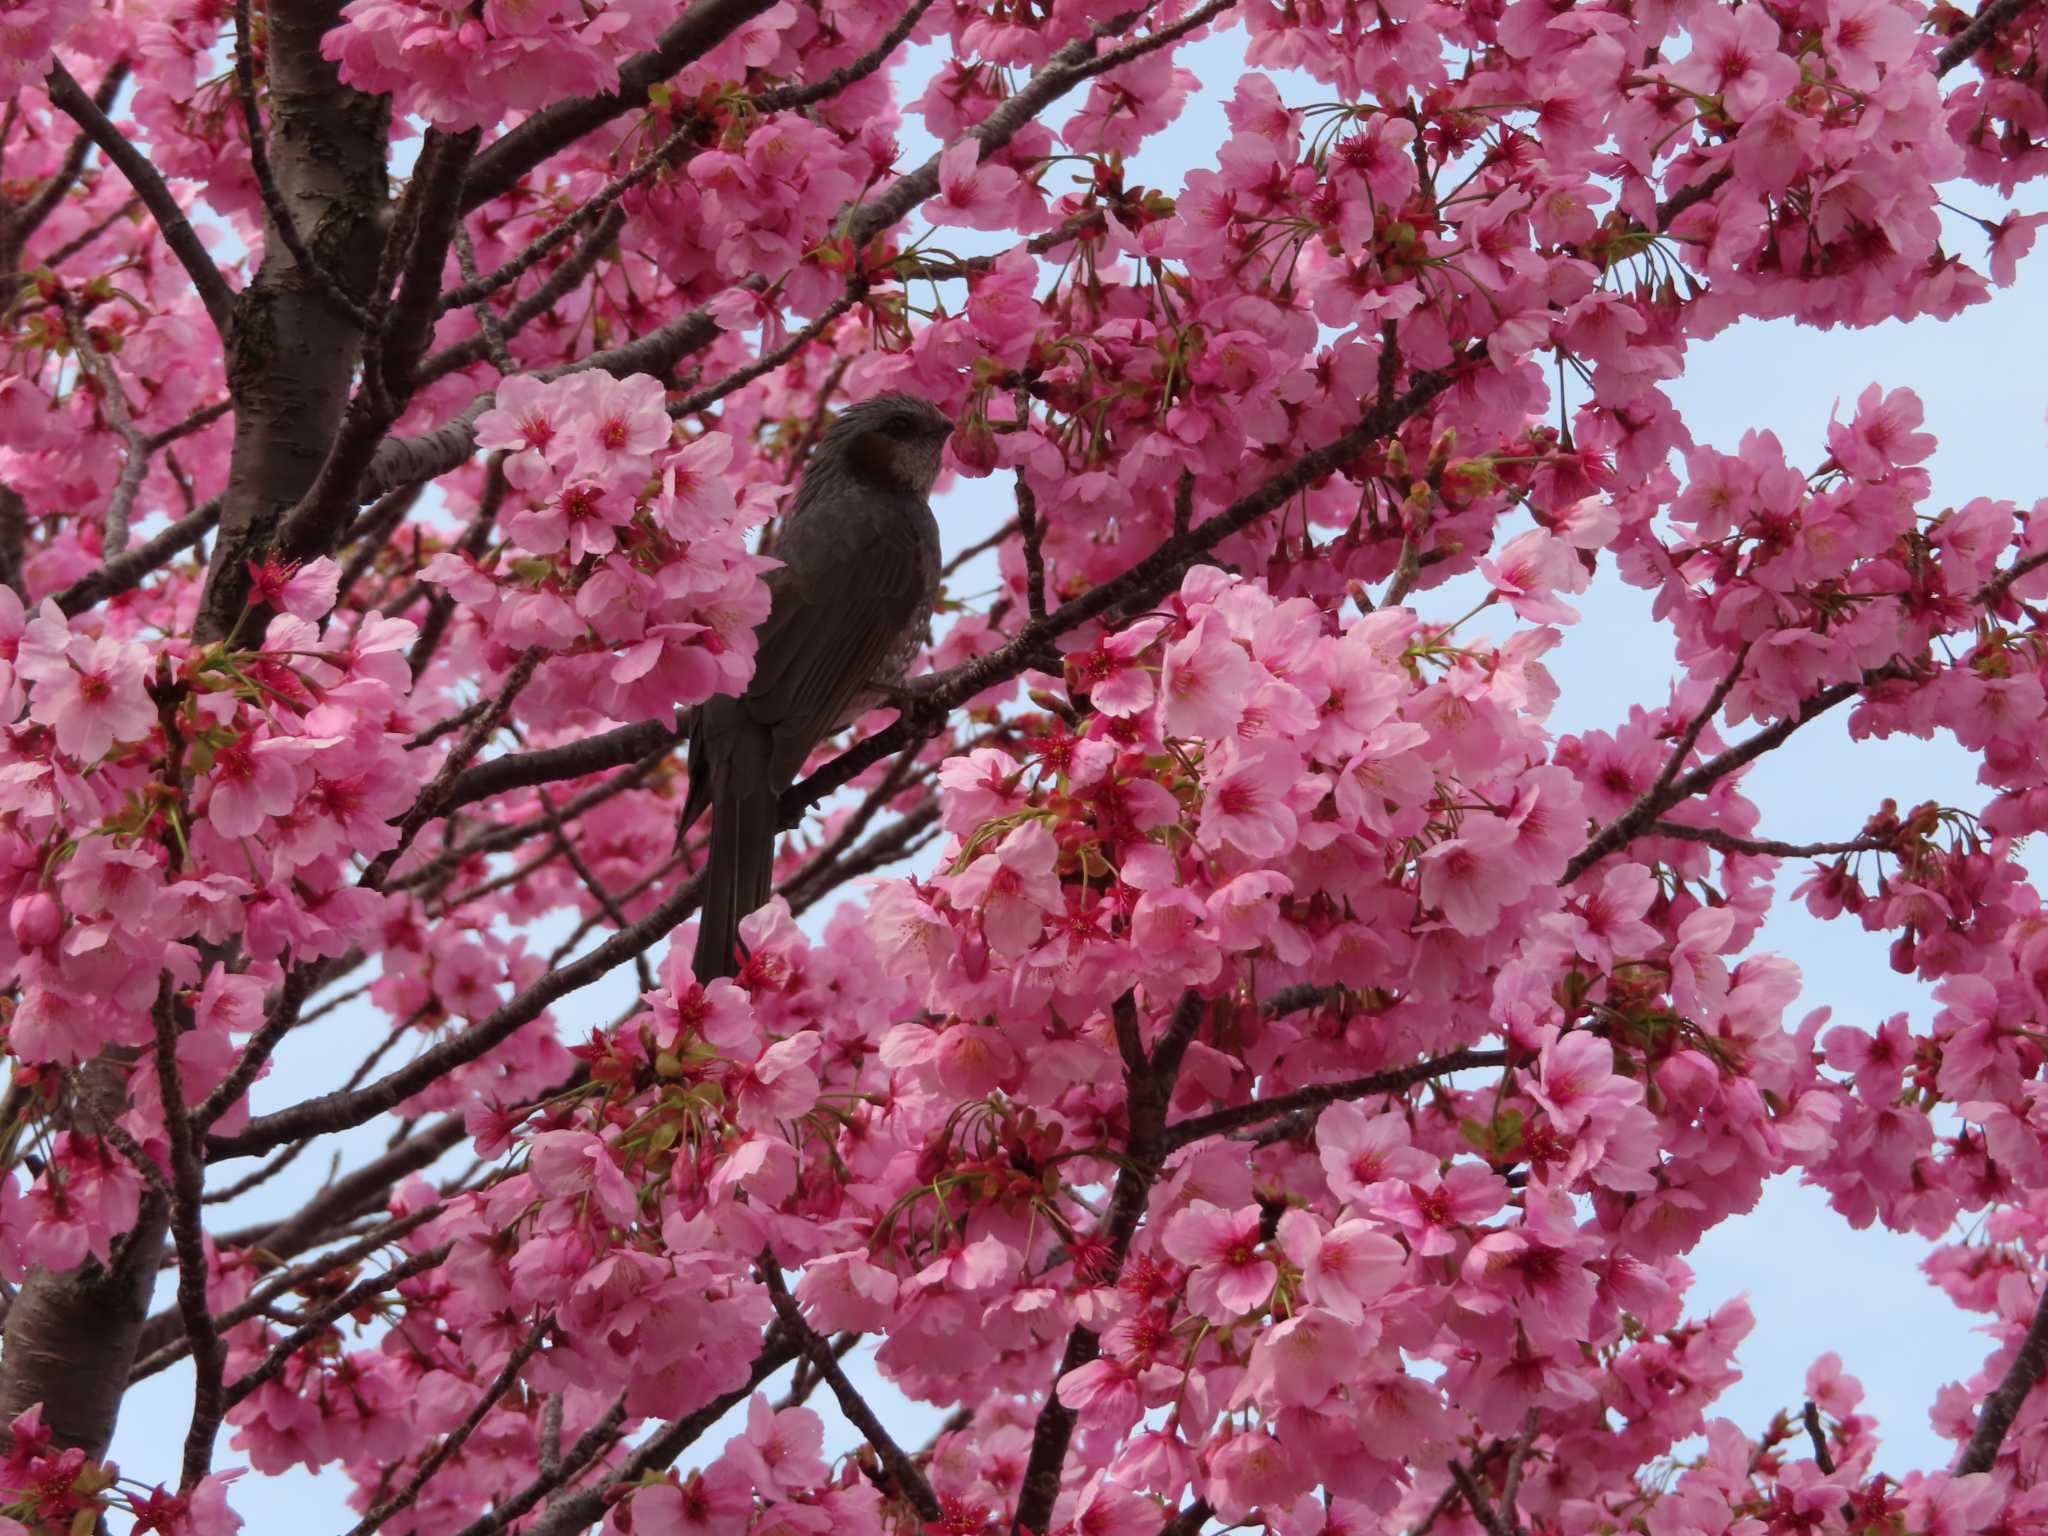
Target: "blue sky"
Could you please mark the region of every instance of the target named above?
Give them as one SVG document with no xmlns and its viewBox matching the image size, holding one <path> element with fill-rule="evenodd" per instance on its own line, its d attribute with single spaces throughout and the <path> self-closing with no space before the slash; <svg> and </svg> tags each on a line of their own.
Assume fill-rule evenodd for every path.
<svg viewBox="0 0 2048 1536">
<path fill-rule="evenodd" d="M 1731 449 L 1750 427 L 1775 429 L 1795 463 L 1815 463 L 1830 410 L 1872 382 L 1917 389 L 1941 446 L 1933 462 L 1937 506 L 1988 494 L 2028 505 L 2048 491 L 2041 339 L 2048 331 L 2048 279 L 2039 258 L 2022 265 L 2018 285 L 1952 322 L 1816 333 L 1781 322 L 1740 325 L 1690 353 L 1686 374 L 1669 387 L 1699 441 Z M 1848 1228 L 1815 1191 L 1779 1179 L 1754 1214 L 1719 1227 L 1693 1253 L 1695 1313 L 1747 1292 L 1759 1324 L 1740 1357 L 1744 1375 L 1719 1410 L 1753 1433 L 1779 1408 L 1798 1406 L 1806 1366 L 1832 1348 L 1870 1392 L 1865 1408 L 1883 1421 L 1890 1470 L 1941 1464 L 1948 1454 L 1926 1423 L 1935 1389 L 1976 1370 L 1986 1344 L 1920 1275 L 1923 1241 Z M 1815 724 L 1753 770 L 1745 787 L 1764 809 L 1764 834 L 1794 839 L 1851 836 L 1881 799 L 1936 799 L 1974 809 L 1984 801 L 1966 755 L 1946 742 L 1848 743 L 1840 711 Z M 1668 635 L 1649 622 L 1646 596 L 1604 575 L 1578 602 L 1585 616 L 1549 660 L 1564 692 L 1552 723 L 1559 733 L 1614 724 L 1633 702 L 1662 700 L 1673 673 Z M 1831 1005 L 1837 1021 L 1869 1025 L 1904 1007 L 1925 1018 L 1926 990 L 1890 972 L 1883 938 L 1782 905 L 1765 930 L 1765 945 L 1796 958 L 1805 975 L 1804 1007 Z M 1182 51 L 1202 83 L 1179 122 L 1145 147 L 1133 177 L 1172 190 L 1227 134 L 1222 106 L 1242 69 L 1242 33 L 1231 31 Z M 140 1387 L 127 1402 L 113 1452 L 129 1477 L 173 1482 L 189 1406 L 190 1374 L 181 1368 Z M 370 1015 L 345 1009 L 290 1043 L 255 1097 L 270 1109 L 330 1086 L 382 1027 Z M 342 1479 L 301 1473 L 243 1481 L 232 1500 L 255 1531 L 289 1520 L 299 1529 L 345 1528 Z M 960 548 L 994 529 L 1011 511 L 1003 480 L 956 483 L 939 508 L 950 544 Z M 320 1180 L 326 1148 L 302 1172 L 221 1212 L 222 1226 L 273 1211 Z M 631 970 L 620 970 L 563 1016 L 567 1022 L 611 1017 L 631 993 Z M 936 1416 L 917 1408 L 891 1420 L 903 1440 L 919 1443 Z M 1326 94 L 1300 76 L 1282 78 L 1282 93 L 1297 106 Z M 915 56 L 903 94 L 913 98 L 938 55 L 926 48 Z M 378 1151 L 382 1138 L 369 1127 L 346 1139 L 353 1159 Z M 911 164 L 933 147 L 912 121 L 901 135 Z M 835 1447 L 851 1446 L 855 1436 L 820 1397 Z M 1966 187 L 1954 199 L 1971 208 L 1989 201 Z M 702 1444 L 713 1455 L 731 1431 L 722 1427 Z M 970 567 L 960 590 L 986 588 Z"/>
</svg>

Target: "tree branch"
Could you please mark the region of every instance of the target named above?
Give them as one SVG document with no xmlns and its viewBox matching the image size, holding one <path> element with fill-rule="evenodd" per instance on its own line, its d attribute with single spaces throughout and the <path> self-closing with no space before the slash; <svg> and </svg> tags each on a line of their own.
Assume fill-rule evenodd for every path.
<svg viewBox="0 0 2048 1536">
<path fill-rule="evenodd" d="M 72 118 L 122 173 L 152 215 L 166 243 L 187 272 L 218 334 L 226 341 L 234 324 L 237 296 L 211 258 L 159 172 L 120 132 L 60 61 L 55 62 L 44 82 L 52 104 Z"/>
<path fill-rule="evenodd" d="M 1954 1468 L 1958 1476 L 1990 1471 L 1997 1460 L 1998 1452 L 2025 1399 L 2048 1370 L 2048 1286 L 2044 1290 L 2033 1319 L 2003 1379 L 1981 1405 L 1977 1425 Z"/>
<path fill-rule="evenodd" d="M 630 925 L 614 896 L 591 869 L 568 835 L 563 819 L 546 790 L 536 790 L 552 832 L 554 841 L 561 854 L 600 909 L 618 930 Z M 632 959 L 642 994 L 655 990 L 655 980 L 644 954 L 636 954 Z"/>
<path fill-rule="evenodd" d="M 399 821 L 398 843 L 372 860 L 357 883 L 364 889 L 380 890 L 387 874 L 429 821 L 446 813 L 449 793 L 462 771 L 503 722 L 513 703 L 531 680 L 544 654 L 541 646 L 527 648 L 514 662 L 490 707 L 473 720 L 434 777 L 420 791 L 413 804 Z"/>
<path fill-rule="evenodd" d="M 178 1260 L 177 1300 L 195 1366 L 194 1404 L 183 1452 L 181 1491 L 190 1491 L 210 1470 L 213 1446 L 225 1405 L 222 1392 L 224 1350 L 208 1308 L 206 1287 L 208 1268 L 202 1229 L 203 1168 L 197 1148 L 195 1127 L 187 1112 L 177 1059 L 178 1017 L 171 981 L 163 978 L 153 1013 L 155 1065 L 172 1165 L 171 1229 Z"/>
<path fill-rule="evenodd" d="M 386 1271 L 356 1283 L 306 1315 L 306 1321 L 273 1347 L 261 1362 L 226 1388 L 226 1407 L 233 1407 L 276 1376 L 292 1356 L 325 1333 L 335 1321 L 402 1283 L 445 1262 L 453 1245 L 442 1244 L 409 1257 Z"/>
<path fill-rule="evenodd" d="M 370 1509 L 346 1536 L 370 1536 L 395 1514 L 411 1507 L 428 1481 L 460 1450 L 491 1410 L 509 1391 L 521 1371 L 547 1338 L 553 1323 L 545 1319 L 535 1324 L 513 1352 L 492 1382 L 483 1391 L 464 1420 L 423 1460 L 405 1486 L 395 1495 Z"/>
<path fill-rule="evenodd" d="M 1796 844 L 1775 840 L 1742 837 L 1713 827 L 1700 827 L 1659 820 L 1644 829 L 1645 834 L 1701 843 L 1727 854 L 1787 858 L 1815 858 L 1867 851 L 1882 851 L 1895 847 L 1893 838 L 1871 835 L 1843 841 Z"/>
<path fill-rule="evenodd" d="M 1971 58 L 2006 24 L 2028 8 L 2035 0 L 1991 0 L 1978 13 L 1938 54 L 1935 61 L 1937 78 L 1944 75 Z"/>
<path fill-rule="evenodd" d="M 472 162 L 461 194 L 460 211 L 466 214 L 511 190 L 525 175 L 596 128 L 647 103 L 653 87 L 712 50 L 745 23 L 768 9 L 774 0 L 697 0 L 665 31 L 653 49 L 627 60 L 620 68 L 617 91 L 557 102 L 534 114 L 498 139 Z"/>
<path fill-rule="evenodd" d="M 1779 745 L 1801 727 L 1838 704 L 1896 673 L 1889 669 L 1878 669 L 1855 682 L 1832 685 L 1806 700 L 1799 710 L 1726 750 L 1680 779 L 1659 781 L 1662 786 L 1645 792 L 1630 808 L 1596 834 L 1568 864 L 1558 883 L 1566 886 L 1608 854 L 1626 845 L 1673 805 L 1705 789 Z M 1687 742 L 1681 744 L 1687 751 L 1699 732 L 1689 728 Z"/>
<path fill-rule="evenodd" d="M 651 719 L 555 747 L 502 755 L 462 770 L 450 786 L 441 806 L 443 813 L 510 791 L 580 777 L 631 764 L 656 751 L 671 750 L 687 738 L 687 729 Z"/>
<path fill-rule="evenodd" d="M 831 1346 L 808 1325 L 786 1288 L 773 1255 L 767 1253 L 760 1262 L 761 1277 L 780 1320 L 819 1376 L 827 1383 L 846 1418 L 867 1439 L 902 1494 L 928 1523 L 938 1523 L 945 1513 L 931 1487 L 846 1376 Z"/>
<path fill-rule="evenodd" d="M 580 285 L 614 241 L 625 223 L 624 210 L 614 207 L 605 212 L 583 242 L 543 280 L 530 296 L 517 301 L 496 323 L 501 339 L 510 340 Z M 425 357 L 415 371 L 415 382 L 421 386 L 490 358 L 491 342 L 487 330 L 480 327 L 479 334 Z"/>
<path fill-rule="evenodd" d="M 81 131 L 71 142 L 58 168 L 19 211 L 11 214 L 0 210 L 0 272 L 14 273 L 29 240 L 77 183 L 95 141 L 90 134 Z M 130 73 L 130 61 L 124 53 L 113 61 L 90 100 L 102 114 L 110 111 Z"/>
<path fill-rule="evenodd" d="M 107 358 L 99 350 L 71 293 L 60 289 L 57 300 L 80 367 L 95 385 L 109 425 L 125 448 L 122 467 L 102 518 L 102 546 L 109 561 L 121 555 L 128 546 L 131 509 L 148 469 L 152 453 L 147 440 L 134 423 L 126 395 Z"/>
<path fill-rule="evenodd" d="M 186 549 L 196 545 L 219 523 L 223 500 L 216 496 L 140 545 L 103 564 L 100 569 L 76 581 L 55 595 L 54 601 L 67 616 L 76 617 L 104 600 L 134 588 L 143 578 Z"/>
<path fill-rule="evenodd" d="M 412 480 L 431 480 L 463 464 L 474 450 L 475 421 L 495 403 L 494 391 L 485 391 L 447 422 L 415 438 L 388 438 L 379 443 L 357 487 L 358 495 L 375 495 Z M 533 376 L 549 382 L 579 371 L 601 369 L 618 376 L 639 372 L 660 374 L 683 357 L 709 344 L 721 331 L 708 309 L 700 307 L 675 318 L 644 337 L 595 353 L 575 363 L 540 371 Z M 475 357 L 483 357 L 480 345 Z"/>
<path fill-rule="evenodd" d="M 477 1024 L 433 1046 L 412 1061 L 361 1089 L 318 1096 L 277 1112 L 254 1118 L 238 1134 L 208 1137 L 208 1158 L 259 1155 L 288 1141 L 362 1125 L 495 1047 L 541 1014 L 554 1001 L 585 986 L 667 936 L 697 907 L 700 881 L 694 879 L 679 886 L 637 923 L 620 931 L 575 962 L 547 974 Z"/>
<path fill-rule="evenodd" d="M 329 1239 L 329 1234 L 366 1211 L 382 1205 L 397 1181 L 428 1166 L 467 1136 L 461 1117 L 451 1115 L 323 1190 L 296 1215 L 279 1224 L 239 1234 L 214 1234 L 217 1248 L 246 1247 L 279 1262 Z M 253 1290 L 249 1298 L 215 1317 L 216 1328 L 224 1329 L 257 1314 L 263 1306 L 309 1278 L 353 1264 L 423 1224 L 436 1212 L 429 1209 L 381 1223 L 349 1244 L 305 1263 L 277 1272 Z M 142 1327 L 137 1351 L 144 1356 L 133 1367 L 131 1382 L 168 1367 L 187 1353 L 180 1314 L 174 1309 L 152 1315 Z"/>
<path fill-rule="evenodd" d="M 1508 1058 L 1505 1050 L 1467 1048 L 1367 1076 L 1315 1085 L 1176 1123 L 1166 1129 L 1166 1146 L 1169 1151 L 1213 1135 L 1220 1135 L 1295 1112 L 1380 1093 L 1395 1093 L 1431 1079 L 1466 1069 L 1503 1065 Z"/>
<path fill-rule="evenodd" d="M 1027 82 L 962 137 L 980 142 L 983 160 L 1003 147 L 1019 130 L 1053 102 L 1079 84 L 1174 43 L 1230 8 L 1236 0 L 1209 0 L 1171 24 L 1099 55 L 1095 52 L 1103 39 L 1125 33 L 1144 13 L 1144 8 L 1128 10 L 1097 23 L 1089 36 L 1073 40 L 1052 55 Z M 940 155 L 935 156 L 850 212 L 846 226 L 853 245 L 858 249 L 937 192 Z"/>
<path fill-rule="evenodd" d="M 570 1536 L 602 1517 L 610 1487 L 637 1481 L 649 1471 L 667 1467 L 738 1403 L 746 1401 L 770 1375 L 797 1356 L 797 1346 L 785 1336 L 770 1336 L 764 1343 L 746 1382 L 649 1438 L 599 1487 L 583 1490 L 554 1504 L 527 1531 L 525 1536 Z M 488 1536 L 504 1527 L 539 1500 L 539 1492 L 528 1500 L 524 1492 L 495 1510 L 488 1523 L 476 1522 L 455 1536 Z"/>
<path fill-rule="evenodd" d="M 1515 1526 L 1487 1499 L 1470 1472 L 1460 1460 L 1453 1458 L 1448 1463 L 1448 1469 L 1468 1507 L 1489 1536 L 1521 1536 Z"/>
<path fill-rule="evenodd" d="M 1166 1030 L 1149 1057 L 1125 1071 L 1129 1132 L 1109 1208 L 1098 1224 L 1096 1236 L 1106 1252 L 1101 1268 L 1108 1284 L 1120 1271 L 1168 1145 L 1165 1119 L 1181 1063 L 1206 1011 L 1206 1001 L 1191 989 L 1182 994 Z M 1070 1333 L 1058 1367 L 1036 1421 L 1010 1536 L 1046 1532 L 1058 1493 L 1077 1415 L 1058 1397 L 1057 1381 L 1099 1356 L 1099 1336 L 1079 1324 Z"/>
<path fill-rule="evenodd" d="M 781 367 L 864 297 L 867 290 L 866 279 L 857 277 L 842 294 L 833 300 L 812 320 L 777 347 L 764 353 L 752 363 L 738 369 L 716 384 L 696 391 L 667 407 L 670 417 L 677 418 L 700 411 L 756 379 Z"/>
</svg>

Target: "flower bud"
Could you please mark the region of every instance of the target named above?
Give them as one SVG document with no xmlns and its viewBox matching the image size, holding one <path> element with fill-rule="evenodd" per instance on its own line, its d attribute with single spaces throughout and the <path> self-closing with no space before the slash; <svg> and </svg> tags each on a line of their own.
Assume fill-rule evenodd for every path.
<svg viewBox="0 0 2048 1536">
<path fill-rule="evenodd" d="M 36 890 L 14 899 L 10 914 L 11 931 L 16 943 L 26 949 L 38 948 L 52 944 L 63 930 L 63 917 L 56 899 L 47 890 Z"/>
</svg>

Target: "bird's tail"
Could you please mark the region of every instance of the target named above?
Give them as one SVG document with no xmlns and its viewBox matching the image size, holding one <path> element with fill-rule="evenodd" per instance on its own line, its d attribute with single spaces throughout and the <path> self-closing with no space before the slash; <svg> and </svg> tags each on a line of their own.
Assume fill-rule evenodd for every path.
<svg viewBox="0 0 2048 1536">
<path fill-rule="evenodd" d="M 766 734 L 744 729 L 732 733 L 714 771 L 716 776 L 712 789 L 712 821 L 698 936 L 692 967 L 699 982 L 735 975 L 739 967 L 738 928 L 740 921 L 769 899 L 778 816 L 778 798 L 767 776 L 769 744 Z"/>
</svg>

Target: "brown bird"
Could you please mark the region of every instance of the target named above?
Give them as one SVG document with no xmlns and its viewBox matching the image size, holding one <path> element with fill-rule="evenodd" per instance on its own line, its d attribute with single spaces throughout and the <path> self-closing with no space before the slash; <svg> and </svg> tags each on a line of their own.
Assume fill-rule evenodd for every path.
<svg viewBox="0 0 2048 1536">
<path fill-rule="evenodd" d="M 700 981 L 737 973 L 738 922 L 768 900 L 781 797 L 816 744 L 892 695 L 927 639 L 939 583 L 941 537 L 928 501 L 953 424 L 930 401 L 906 394 L 885 394 L 847 408 L 822 435 L 772 549 L 782 565 L 764 577 L 772 595 L 770 614 L 757 628 L 756 670 L 744 696 L 715 696 L 700 707 L 690 740 L 688 793 L 677 831 L 677 845 L 707 807 L 713 814 L 693 970 Z"/>
</svg>

